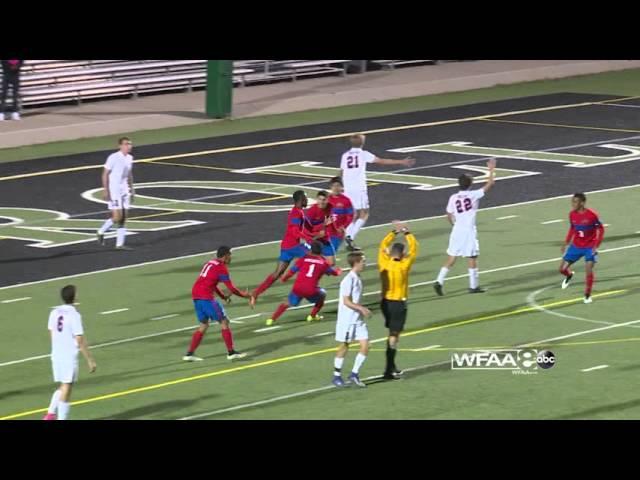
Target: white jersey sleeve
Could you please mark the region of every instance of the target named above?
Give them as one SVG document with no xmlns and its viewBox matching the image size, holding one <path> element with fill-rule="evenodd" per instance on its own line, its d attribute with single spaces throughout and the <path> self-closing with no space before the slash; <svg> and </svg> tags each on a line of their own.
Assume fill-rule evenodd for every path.
<svg viewBox="0 0 640 480">
<path fill-rule="evenodd" d="M 84 335 L 84 331 L 83 326 L 82 319 L 81 315 L 78 313 L 75 315 L 73 315 L 71 325 L 71 332 L 74 337 Z"/>
<path fill-rule="evenodd" d="M 366 164 L 367 163 L 372 163 L 375 161 L 376 157 L 375 155 L 368 151 L 362 151 L 362 157 Z"/>
<path fill-rule="evenodd" d="M 349 296 L 353 299 L 353 292 L 355 283 L 355 279 L 352 275 L 348 275 L 341 281 L 340 286 L 340 301 L 345 297 Z"/>
<path fill-rule="evenodd" d="M 113 154 L 112 154 L 110 155 L 109 155 L 103 167 L 110 171 L 113 170 L 115 159 Z"/>
<path fill-rule="evenodd" d="M 455 194 L 450 196 L 446 209 L 446 212 L 450 214 L 454 215 L 456 211 L 455 206 L 455 202 L 456 196 Z"/>
<path fill-rule="evenodd" d="M 482 188 L 481 189 L 473 190 L 469 191 L 469 195 L 472 200 L 477 201 L 481 199 L 485 196 L 485 192 Z"/>
</svg>

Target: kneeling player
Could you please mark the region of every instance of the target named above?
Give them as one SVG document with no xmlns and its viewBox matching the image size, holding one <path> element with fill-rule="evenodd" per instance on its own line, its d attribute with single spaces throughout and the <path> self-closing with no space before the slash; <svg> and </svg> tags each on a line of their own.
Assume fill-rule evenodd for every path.
<svg viewBox="0 0 640 480">
<path fill-rule="evenodd" d="M 560 273 L 565 276 L 562 285 L 562 289 L 567 288 L 573 276 L 570 266 L 584 256 L 586 273 L 584 303 L 592 303 L 591 293 L 595 277 L 593 270 L 594 266 L 597 261 L 597 251 L 604 237 L 604 227 L 600 221 L 596 212 L 585 207 L 587 197 L 582 193 L 576 193 L 572 198 L 572 210 L 569 215 L 570 227 L 561 250 L 564 254 L 560 267 Z"/>
<path fill-rule="evenodd" d="M 369 309 L 360 304 L 362 296 L 363 285 L 360 275 L 365 266 L 365 258 L 363 252 L 351 252 L 347 258 L 351 270 L 340 283 L 339 302 L 336 330 L 336 340 L 339 344 L 334 361 L 334 376 L 332 382 L 335 386 L 341 387 L 345 385 L 341 375 L 341 370 L 351 341 L 359 341 L 360 349 L 355 359 L 352 371 L 348 380 L 359 387 L 366 387 L 365 383 L 360 380 L 359 371 L 365 360 L 369 349 L 368 329 L 364 319 L 372 314 Z"/>
<path fill-rule="evenodd" d="M 341 274 L 340 268 L 333 268 L 322 256 L 322 246 L 321 242 L 315 241 L 311 245 L 311 253 L 300 259 L 296 263 L 281 279 L 284 284 L 290 277 L 297 273 L 296 279 L 287 301 L 280 304 L 272 316 L 266 321 L 266 325 L 270 326 L 291 306 L 297 306 L 303 298 L 314 304 L 311 314 L 307 317 L 307 321 L 321 320 L 323 317 L 318 314 L 324 304 L 326 293 L 318 284 L 320 279 L 324 274 L 336 276 Z"/>
</svg>

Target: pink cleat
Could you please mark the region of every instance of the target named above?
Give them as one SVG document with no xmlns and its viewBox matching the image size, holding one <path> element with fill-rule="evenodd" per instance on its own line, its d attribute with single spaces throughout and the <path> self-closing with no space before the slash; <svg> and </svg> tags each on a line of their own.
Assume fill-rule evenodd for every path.
<svg viewBox="0 0 640 480">
<path fill-rule="evenodd" d="M 57 420 L 57 417 L 55 413 L 47 413 L 43 418 L 43 420 Z"/>
</svg>

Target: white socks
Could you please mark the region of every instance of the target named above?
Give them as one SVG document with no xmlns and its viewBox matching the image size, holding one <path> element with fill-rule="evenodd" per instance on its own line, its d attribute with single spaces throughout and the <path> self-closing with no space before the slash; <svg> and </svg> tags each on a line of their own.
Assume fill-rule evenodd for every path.
<svg viewBox="0 0 640 480">
<path fill-rule="evenodd" d="M 339 376 L 341 375 L 341 371 L 345 358 L 343 357 L 344 358 L 335 357 L 334 362 L 334 374 L 335 376 Z"/>
<path fill-rule="evenodd" d="M 441 285 L 443 285 L 444 282 L 447 275 L 449 271 L 449 269 L 445 267 L 443 267 L 441 268 L 436 281 Z"/>
<path fill-rule="evenodd" d="M 112 227 L 113 223 L 112 219 L 107 219 L 102 226 L 98 231 L 100 234 L 104 234 L 105 233 Z"/>
<path fill-rule="evenodd" d="M 59 401 L 58 404 L 58 412 L 57 419 L 60 420 L 66 420 L 68 417 L 69 412 L 70 408 L 70 403 L 66 402 Z"/>
<path fill-rule="evenodd" d="M 366 355 L 361 354 L 363 353 L 358 353 L 355 359 L 353 368 L 352 372 L 356 374 L 358 373 L 362 365 L 366 359 Z"/>
<path fill-rule="evenodd" d="M 478 268 L 470 268 L 468 269 L 469 275 L 469 284 L 471 289 L 474 289 L 478 287 L 478 281 L 479 273 Z"/>
<path fill-rule="evenodd" d="M 355 238 L 361 228 L 365 225 L 366 221 L 362 218 L 358 218 L 354 223 L 350 224 L 348 228 L 346 230 L 346 234 L 351 237 L 352 240 L 355 240 Z"/>
<path fill-rule="evenodd" d="M 60 396 L 61 393 L 59 389 L 57 389 L 52 396 L 50 404 L 48 410 L 48 414 L 55 414 L 58 407 L 59 400 Z"/>
<path fill-rule="evenodd" d="M 123 246 L 125 242 L 126 230 L 126 228 L 122 227 L 117 229 L 117 233 L 116 246 L 117 247 Z"/>
</svg>

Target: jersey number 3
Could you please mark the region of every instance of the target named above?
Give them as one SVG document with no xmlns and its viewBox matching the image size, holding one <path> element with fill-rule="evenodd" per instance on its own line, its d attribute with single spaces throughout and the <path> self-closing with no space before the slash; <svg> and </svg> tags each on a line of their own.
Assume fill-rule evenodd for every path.
<svg viewBox="0 0 640 480">
<path fill-rule="evenodd" d="M 351 156 L 347 157 L 347 168 L 359 168 L 359 160 L 357 155 L 355 156 Z"/>
<path fill-rule="evenodd" d="M 458 213 L 463 213 L 466 211 L 470 210 L 472 207 L 472 203 L 470 199 L 465 197 L 464 202 L 464 203 L 460 200 L 456 200 L 456 209 Z"/>
</svg>

